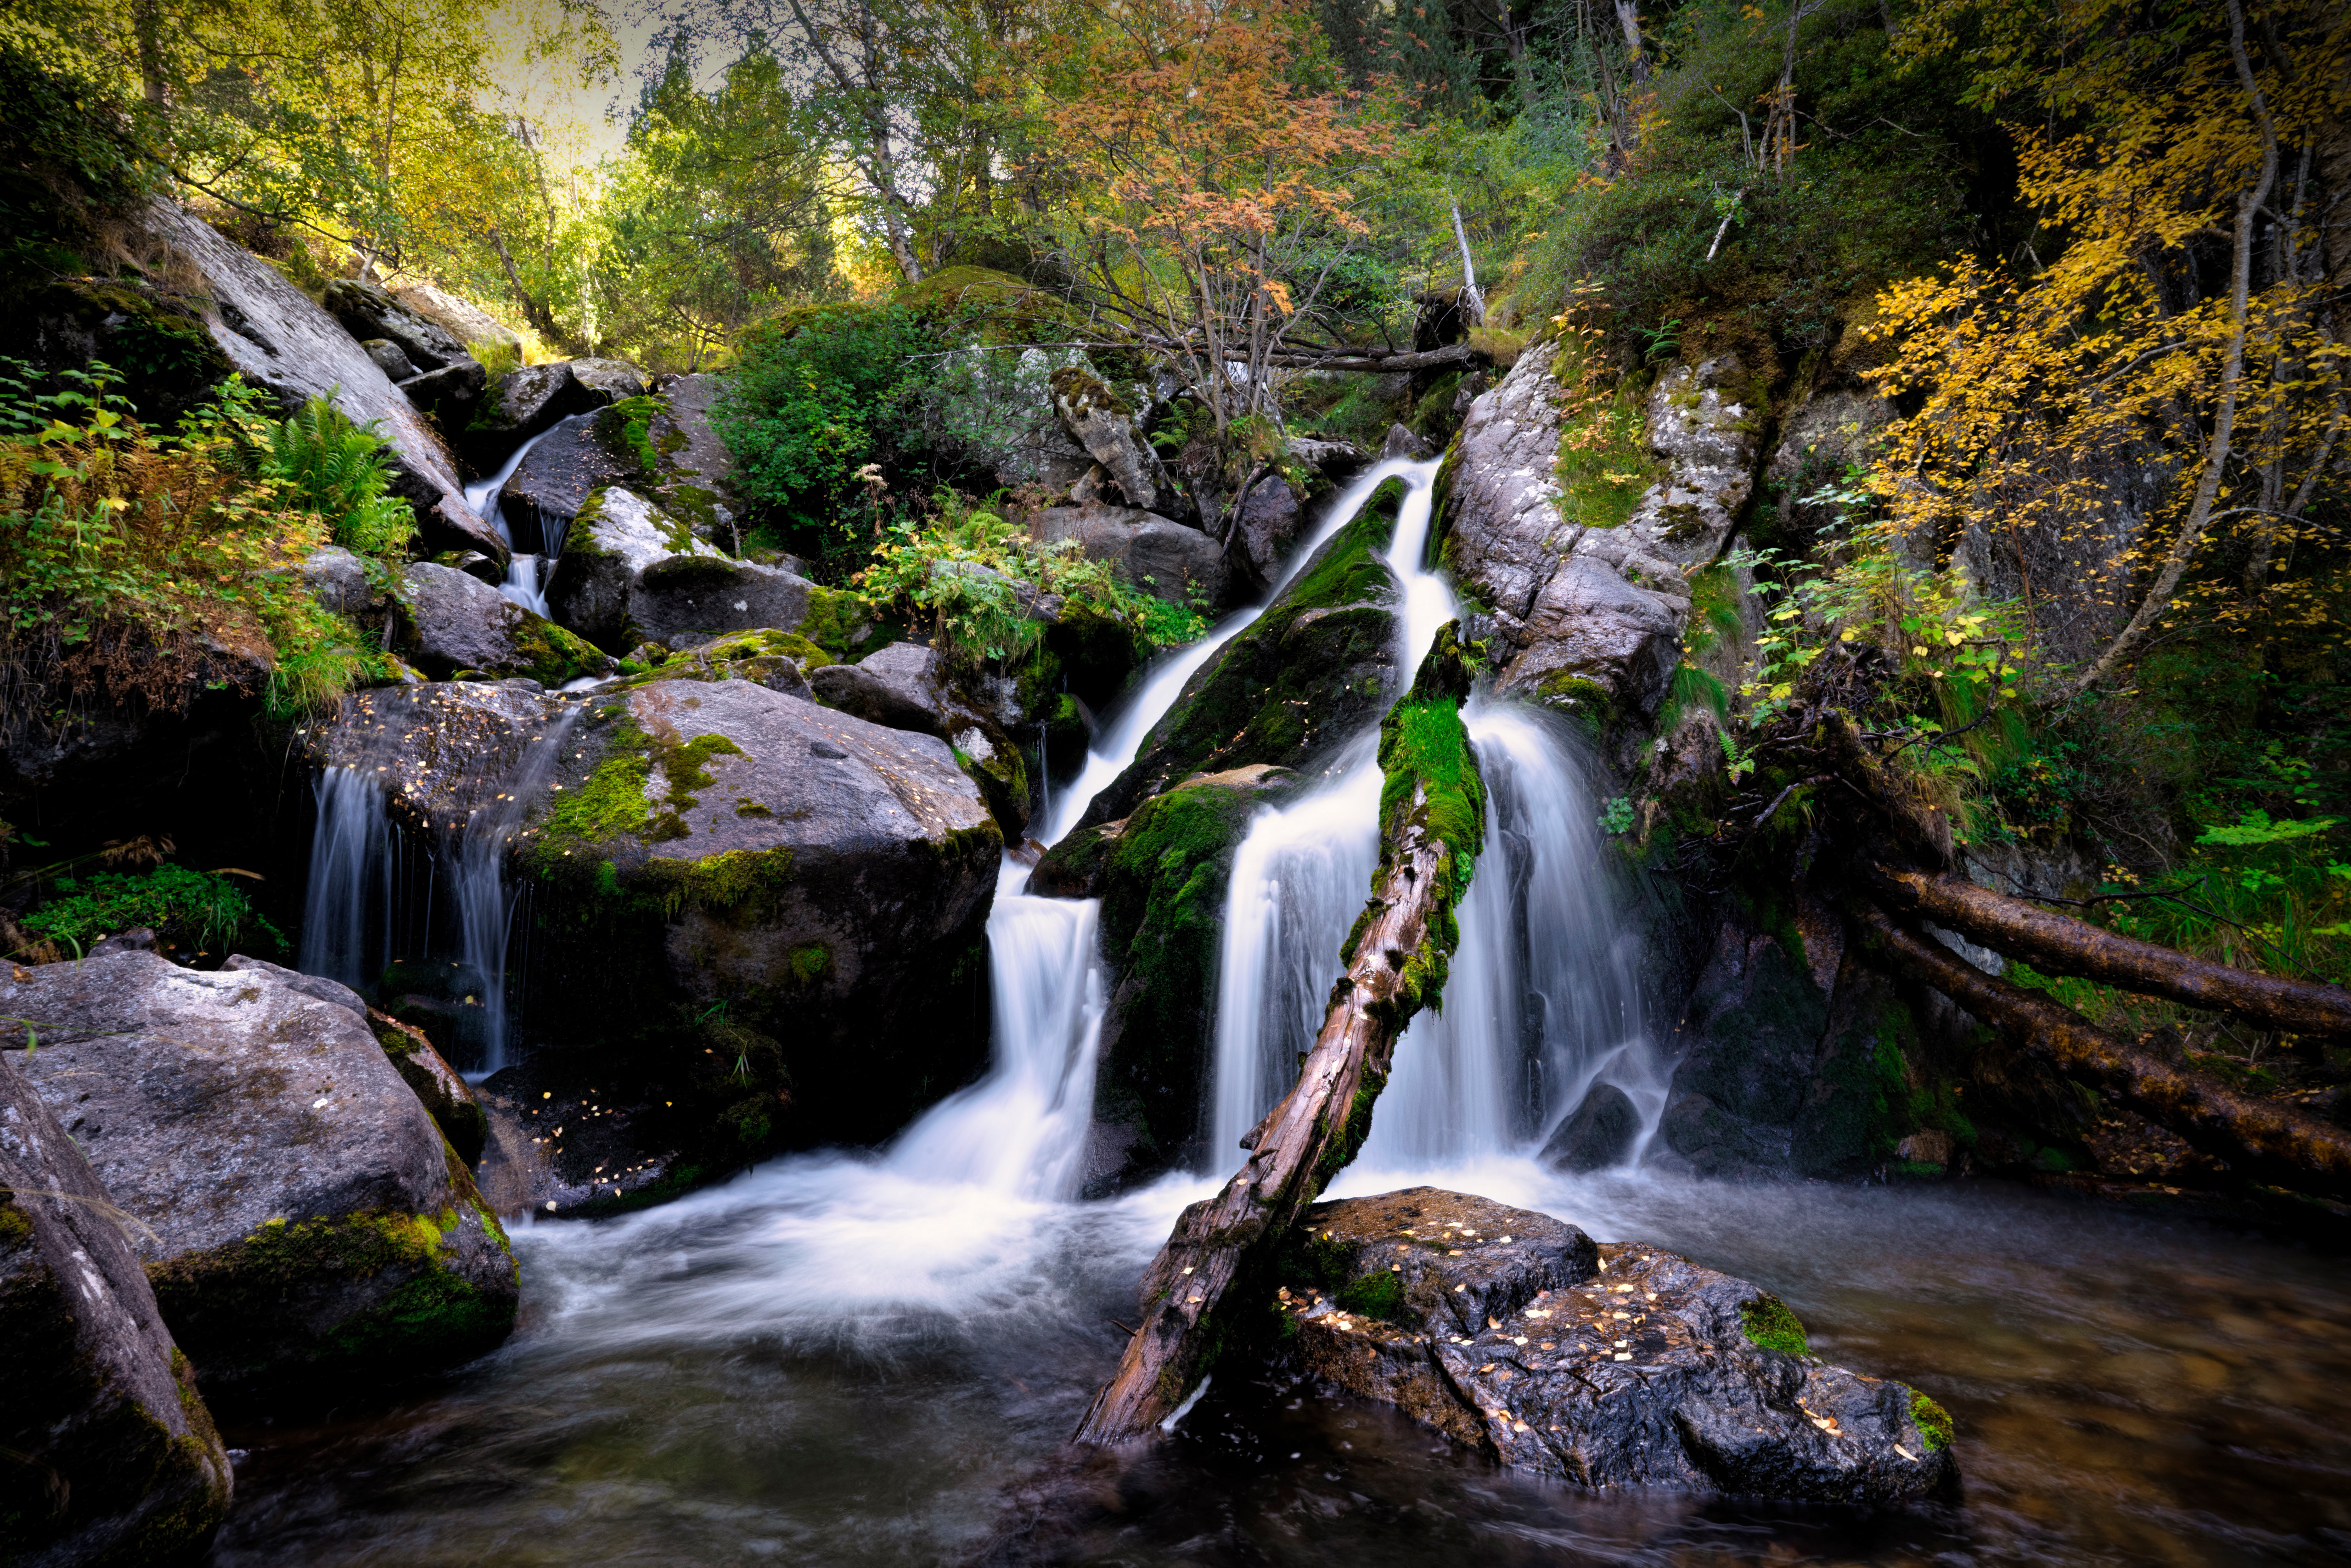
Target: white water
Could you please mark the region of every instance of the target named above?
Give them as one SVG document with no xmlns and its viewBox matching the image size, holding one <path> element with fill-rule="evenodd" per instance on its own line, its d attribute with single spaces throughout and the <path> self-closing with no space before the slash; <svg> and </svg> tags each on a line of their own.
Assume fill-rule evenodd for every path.
<svg viewBox="0 0 2351 1568">
<path fill-rule="evenodd" d="M 545 794 L 556 770 L 561 747 L 580 710 L 569 705 L 551 717 L 492 798 L 470 812 L 454 847 L 453 888 L 457 907 L 460 961 L 480 983 L 482 1062 L 466 1076 L 482 1079 L 506 1067 L 510 1025 L 508 955 L 519 891 L 505 875 L 509 852 L 530 804 Z"/>
<path fill-rule="evenodd" d="M 591 414 L 571 416 L 523 443 L 493 476 L 465 487 L 467 504 L 507 542 L 511 554 L 507 577 L 499 591 L 509 600 L 544 617 L 549 613 L 544 588 L 561 542 L 539 554 L 513 551 L 515 539 L 502 509 L 501 493 L 529 451 L 538 443 L 569 425 L 595 416 Z"/>
<path fill-rule="evenodd" d="M 373 777 L 342 766 L 321 768 L 317 786 L 318 804 L 298 961 L 302 972 L 333 979 L 370 994 L 386 965 L 398 856 L 383 790 Z"/>
<path fill-rule="evenodd" d="M 1636 1162 L 1664 1110 L 1666 1072 L 1642 1031 L 1633 956 L 1610 910 L 1592 797 L 1574 752 L 1545 721 L 1513 705 L 1473 699 L 1463 715 L 1489 789 L 1489 842 L 1460 912 L 1461 937 L 1438 1012 L 1421 1015 L 1401 1040 L 1361 1159 L 1370 1166 L 1409 1169 L 1523 1151 L 1604 1078 L 1623 1087 L 1645 1118 Z M 1210 1092 L 1210 1166 L 1229 1166 L 1241 1142 L 1295 1082 L 1297 1055 L 1312 1044 L 1348 933 L 1378 862 L 1376 731 L 1358 738 L 1330 784 L 1281 808 L 1260 812 L 1237 853 L 1228 896 Z M 1460 610 L 1445 579 L 1425 567 L 1435 463 L 1384 465 L 1411 483 L 1386 559 L 1399 583 L 1398 668 L 1408 682 L 1441 626 Z"/>
</svg>

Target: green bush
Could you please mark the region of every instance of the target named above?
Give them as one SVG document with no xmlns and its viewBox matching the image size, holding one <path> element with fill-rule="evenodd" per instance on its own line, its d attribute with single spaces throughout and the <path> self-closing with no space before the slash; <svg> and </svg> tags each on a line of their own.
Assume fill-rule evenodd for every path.
<svg viewBox="0 0 2351 1568">
<path fill-rule="evenodd" d="M 26 932 L 40 941 L 83 950 L 103 936 L 142 926 L 153 929 L 160 941 L 219 955 L 240 944 L 265 944 L 273 953 L 285 950 L 283 934 L 254 910 L 248 898 L 227 876 L 165 863 L 144 873 L 101 872 L 85 876 L 61 875 L 52 880 L 47 899 L 20 921 Z"/>
</svg>

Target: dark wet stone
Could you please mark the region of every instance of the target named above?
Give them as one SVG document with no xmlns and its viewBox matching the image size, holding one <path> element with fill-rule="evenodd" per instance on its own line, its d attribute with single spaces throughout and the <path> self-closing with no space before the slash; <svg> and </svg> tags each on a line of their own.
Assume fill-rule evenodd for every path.
<svg viewBox="0 0 2351 1568">
<path fill-rule="evenodd" d="M 1637 1110 L 1623 1090 L 1612 1084 L 1594 1083 L 1574 1111 L 1545 1144 L 1539 1157 L 1546 1165 L 1563 1171 L 1582 1173 L 1616 1166 L 1629 1158 L 1639 1132 L 1640 1119 Z"/>
</svg>

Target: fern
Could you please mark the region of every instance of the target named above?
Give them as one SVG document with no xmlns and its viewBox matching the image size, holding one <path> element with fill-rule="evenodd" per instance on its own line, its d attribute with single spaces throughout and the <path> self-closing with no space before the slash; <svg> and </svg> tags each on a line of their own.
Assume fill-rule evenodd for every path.
<svg viewBox="0 0 2351 1568">
<path fill-rule="evenodd" d="M 335 542 L 361 555 L 390 561 L 404 554 L 414 530 L 413 513 L 404 501 L 389 494 L 390 472 L 374 424 L 358 425 L 324 399 L 313 398 L 292 416 L 267 426 L 268 452 L 258 463 L 263 476 L 287 486 L 296 505 L 319 515 L 329 524 Z"/>
</svg>

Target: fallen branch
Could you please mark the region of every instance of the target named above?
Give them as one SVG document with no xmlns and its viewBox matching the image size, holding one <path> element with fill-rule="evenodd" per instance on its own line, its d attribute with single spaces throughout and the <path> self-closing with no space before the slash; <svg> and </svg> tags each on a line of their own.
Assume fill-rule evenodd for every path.
<svg viewBox="0 0 2351 1568">
<path fill-rule="evenodd" d="M 2276 1103 L 2248 1099 L 2126 1044 L 2059 1003 L 1982 972 L 1943 946 L 1900 926 L 1880 909 L 1869 905 L 1860 915 L 1880 948 L 1981 1021 L 2000 1030 L 2068 1077 L 2105 1092 L 2127 1108 L 2170 1130 L 2197 1149 L 2226 1162 L 2238 1175 L 2328 1197 L 2351 1197 L 2351 1134 Z"/>
<path fill-rule="evenodd" d="M 1144 1277 L 1145 1320 L 1077 1430 L 1078 1441 L 1110 1445 L 1143 1437 L 1171 1418 L 1259 1294 L 1252 1290 L 1301 1212 L 1354 1156 L 1367 1134 L 1395 1042 L 1420 1008 L 1437 1004 L 1459 934 L 1454 913 L 1482 841 L 1483 790 L 1458 709 L 1469 680 L 1456 622 L 1442 629 L 1411 690 L 1383 723 L 1379 760 L 1386 776 L 1382 802 L 1383 855 L 1371 900 L 1351 933 L 1345 973 L 1333 987 L 1324 1024 L 1291 1092 L 1259 1126 L 1250 1157 L 1217 1196 L 1187 1207 Z"/>
<path fill-rule="evenodd" d="M 2273 1029 L 2302 1034 L 2351 1037 L 2351 991 L 2338 986 L 2278 977 L 2200 959 L 2167 946 L 2131 938 L 1972 883 L 1956 875 L 1866 865 L 1863 874 L 1874 895 L 1892 907 L 1946 926 L 2001 953 L 2051 972 L 2088 978 L 2137 993 L 2163 997 L 2189 1006 L 2238 1015 Z"/>
</svg>

